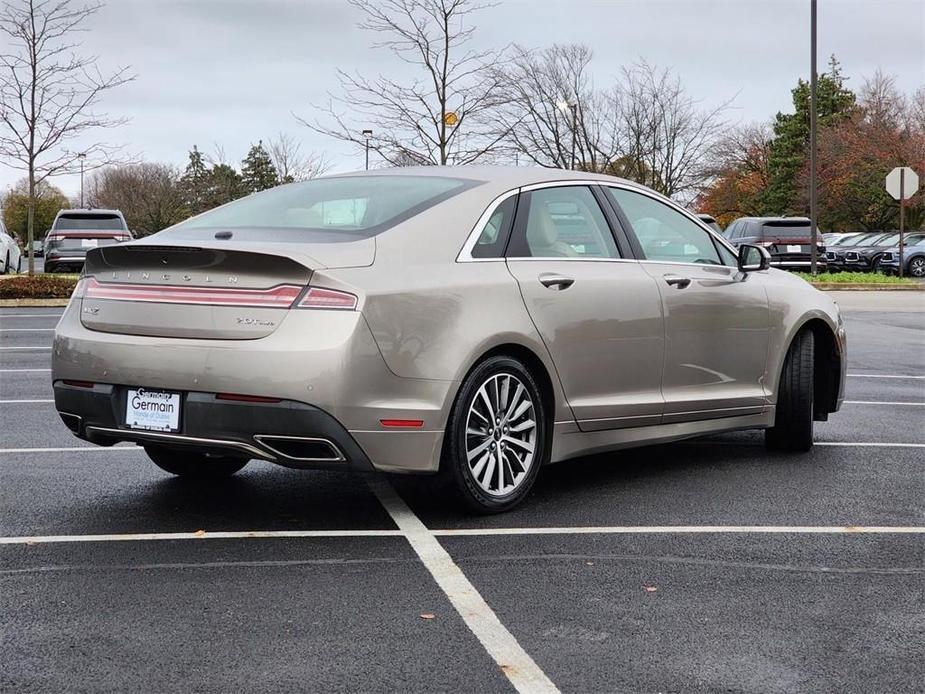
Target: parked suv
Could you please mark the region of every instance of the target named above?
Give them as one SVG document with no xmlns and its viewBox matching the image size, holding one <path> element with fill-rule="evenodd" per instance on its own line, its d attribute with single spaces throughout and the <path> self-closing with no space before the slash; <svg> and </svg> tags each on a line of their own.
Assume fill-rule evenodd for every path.
<svg viewBox="0 0 925 694">
<path fill-rule="evenodd" d="M 884 250 L 897 246 L 899 239 L 899 232 L 881 232 L 871 237 L 866 239 L 846 249 L 844 255 L 844 265 L 846 270 L 864 272 L 877 270 Z"/>
<path fill-rule="evenodd" d="M 772 266 L 787 269 L 805 269 L 811 266 L 811 221 L 804 217 L 745 217 L 732 222 L 724 233 L 725 237 L 736 246 L 743 244 L 760 245 L 770 252 Z M 817 266 L 821 268 L 826 267 L 825 247 L 820 233 L 817 243 Z"/>
<path fill-rule="evenodd" d="M 925 233 L 912 233 L 905 236 L 903 253 L 904 267 L 904 275 L 919 278 L 925 277 Z M 894 247 L 885 250 L 880 257 L 879 269 L 888 274 L 898 274 L 899 266 L 899 247 Z"/>
<path fill-rule="evenodd" d="M 120 210 L 86 209 L 68 209 L 59 211 L 45 239 L 45 272 L 78 271 L 82 269 L 87 251 L 94 248 L 131 240 L 132 236 Z"/>
</svg>

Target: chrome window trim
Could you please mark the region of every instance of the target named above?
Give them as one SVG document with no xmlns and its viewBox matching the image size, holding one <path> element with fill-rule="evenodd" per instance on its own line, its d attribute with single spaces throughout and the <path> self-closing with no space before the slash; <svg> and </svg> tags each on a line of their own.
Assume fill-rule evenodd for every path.
<svg viewBox="0 0 925 694">
<path fill-rule="evenodd" d="M 588 257 L 561 256 L 543 257 L 527 256 L 523 257 L 509 257 L 502 259 L 511 262 L 518 262 L 525 261 L 529 262 L 536 261 L 542 261 L 549 262 L 553 261 L 576 262 L 597 262 L 620 263 L 637 263 L 641 262 L 634 258 L 610 258 Z"/>
<path fill-rule="evenodd" d="M 507 258 L 474 258 L 471 254 L 485 225 L 497 208 L 511 196 L 534 190 L 551 187 L 578 186 L 598 186 L 608 182 L 597 180 L 573 180 L 549 181 L 527 185 L 506 191 L 494 199 L 478 219 L 456 258 L 456 262 L 504 262 Z"/>
<path fill-rule="evenodd" d="M 640 187 L 623 184 L 616 182 L 596 182 L 602 187 L 618 188 L 643 195 L 663 204 L 687 217 L 714 239 L 722 244 L 734 257 L 738 257 L 737 250 L 724 238 L 704 223 L 693 213 L 679 205 L 667 197 Z M 669 264 L 696 265 L 704 266 L 707 264 L 697 263 L 673 263 Z M 664 262 L 662 261 L 650 261 L 646 259 L 640 259 L 640 262 Z M 736 267 L 722 263 L 720 267 Z"/>
<path fill-rule="evenodd" d="M 456 262 L 504 262 L 505 258 L 473 258 L 472 252 L 485 225 L 499 206 L 512 196 L 519 194 L 521 188 L 517 188 L 507 191 L 498 196 L 490 203 L 482 214 L 478 219 L 457 256 Z"/>
</svg>

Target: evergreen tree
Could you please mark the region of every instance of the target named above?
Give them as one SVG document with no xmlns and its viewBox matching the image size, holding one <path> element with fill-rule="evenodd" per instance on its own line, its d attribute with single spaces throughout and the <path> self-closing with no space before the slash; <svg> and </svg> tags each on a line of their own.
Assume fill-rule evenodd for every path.
<svg viewBox="0 0 925 694">
<path fill-rule="evenodd" d="M 208 179 L 207 210 L 242 197 L 250 192 L 247 188 L 242 175 L 229 165 L 223 163 L 214 165 L 208 173 Z"/>
<path fill-rule="evenodd" d="M 189 154 L 189 161 L 180 180 L 180 189 L 184 204 L 190 214 L 198 214 L 210 208 L 207 201 L 210 186 L 209 177 L 209 172 L 206 167 L 201 153 L 195 145 Z"/>
<path fill-rule="evenodd" d="M 270 156 L 260 140 L 257 145 L 252 145 L 246 157 L 242 162 L 241 176 L 246 193 L 251 193 L 267 189 L 279 185 L 279 176 Z"/>
<path fill-rule="evenodd" d="M 774 138 L 770 144 L 768 164 L 769 172 L 769 184 L 761 196 L 759 203 L 762 214 L 805 214 L 803 199 L 797 188 L 800 173 L 809 157 L 810 115 L 810 84 L 801 79 L 792 93 L 795 112 L 791 114 L 778 113 L 773 124 Z M 819 75 L 817 82 L 817 120 L 819 130 L 834 125 L 853 116 L 857 110 L 855 94 L 847 88 L 838 62 L 833 55 L 829 63 L 829 71 Z"/>
</svg>

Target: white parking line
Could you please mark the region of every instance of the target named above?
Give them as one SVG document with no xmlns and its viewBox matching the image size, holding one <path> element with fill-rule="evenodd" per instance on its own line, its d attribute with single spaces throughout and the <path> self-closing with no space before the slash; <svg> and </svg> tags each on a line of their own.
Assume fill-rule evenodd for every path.
<svg viewBox="0 0 925 694">
<path fill-rule="evenodd" d="M 846 376 L 853 378 L 867 378 L 890 379 L 925 379 L 925 376 L 921 375 L 896 375 L 874 374 L 856 374 L 850 373 Z"/>
<path fill-rule="evenodd" d="M 6 448 L 0 449 L 0 453 L 5 453 L 9 454 L 18 453 L 38 453 L 61 452 L 105 452 L 128 451 L 143 451 L 143 448 L 132 445 L 123 445 L 119 446 L 106 447 L 94 446 L 62 447 L 28 448 Z"/>
<path fill-rule="evenodd" d="M 405 503 L 388 482 L 380 477 L 369 481 L 370 487 L 440 587 L 469 628 L 515 688 L 521 693 L 558 692 L 557 688 L 503 624 L 432 533 Z"/>
<path fill-rule="evenodd" d="M 887 447 L 910 448 L 921 448 L 925 447 L 925 443 L 909 443 L 887 442 L 815 442 L 814 445 L 819 446 L 834 447 L 838 446 L 857 447 Z"/>
<path fill-rule="evenodd" d="M 19 332 L 53 332 L 56 330 L 53 328 L 40 329 L 36 328 L 1 328 L 0 333 Z"/>
<path fill-rule="evenodd" d="M 7 347 L 0 347 L 0 350 L 9 351 L 49 351 L 53 348 L 50 346 L 26 345 L 27 346 Z"/>
<path fill-rule="evenodd" d="M 0 369 L 0 373 L 19 373 L 40 372 L 47 373 L 52 370 L 49 368 L 23 368 L 19 369 Z"/>
<path fill-rule="evenodd" d="M 925 406 L 925 402 L 893 401 L 849 401 L 845 400 L 843 404 L 862 405 L 878 405 L 901 406 Z"/>
<path fill-rule="evenodd" d="M 374 537 L 403 536 L 401 530 L 314 530 L 272 531 L 201 531 L 191 532 L 149 533 L 104 534 L 92 535 L 67 535 L 0 537 L 0 545 L 100 542 L 142 541 L 191 540 L 211 539 L 282 538 L 340 537 Z"/>
<path fill-rule="evenodd" d="M 624 534 L 925 534 L 925 527 L 909 526 L 616 526 L 608 527 L 536 527 L 439 529 L 431 531 L 434 535 L 441 536 L 541 535 Z"/>
<path fill-rule="evenodd" d="M 914 535 L 925 534 L 925 526 L 669 526 L 569 526 L 490 528 L 457 528 L 426 530 L 427 534 L 440 537 L 471 536 L 592 535 L 624 534 L 629 535 L 684 535 L 735 534 L 850 535 Z M 0 545 L 163 541 L 235 539 L 259 539 L 337 537 L 387 537 L 404 536 L 408 533 L 403 529 L 351 530 L 332 530 L 234 531 L 205 531 L 71 535 L 22 536 L 0 537 Z"/>
<path fill-rule="evenodd" d="M 0 404 L 13 404 L 36 403 L 52 403 L 55 401 L 52 399 L 10 399 L 6 400 L 0 400 Z"/>
</svg>

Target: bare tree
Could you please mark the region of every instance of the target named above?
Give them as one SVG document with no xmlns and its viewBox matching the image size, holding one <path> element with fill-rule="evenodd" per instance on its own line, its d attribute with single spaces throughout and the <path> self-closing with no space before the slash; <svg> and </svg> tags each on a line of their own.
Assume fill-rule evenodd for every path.
<svg viewBox="0 0 925 694">
<path fill-rule="evenodd" d="M 280 182 L 284 183 L 311 179 L 322 175 L 330 168 L 330 164 L 326 159 L 323 153 L 302 153 L 300 143 L 287 133 L 280 132 L 275 139 L 269 142 L 268 150 L 279 177 Z"/>
<path fill-rule="evenodd" d="M 506 84 L 507 99 L 495 114 L 496 134 L 504 143 L 504 149 L 508 154 L 547 167 L 569 168 L 571 161 L 572 140 L 575 139 L 576 167 L 583 170 L 606 171 L 621 154 L 614 114 L 607 95 L 595 90 L 588 70 L 593 55 L 590 48 L 581 44 L 558 45 L 539 51 L 513 46 L 511 57 L 495 69 L 496 81 Z M 575 108 L 574 122 L 571 106 Z"/>
<path fill-rule="evenodd" d="M 668 196 L 689 197 L 709 177 L 711 152 L 717 140 L 727 127 L 723 116 L 731 100 L 712 108 L 703 108 L 687 93 L 679 77 L 668 69 L 659 69 L 643 60 L 623 69 L 622 78 L 615 94 L 615 108 L 619 115 L 621 129 L 631 169 L 639 174 L 637 180 Z"/>
<path fill-rule="evenodd" d="M 474 28 L 470 22 L 472 14 L 491 5 L 477 0 L 348 0 L 365 15 L 360 27 L 383 36 L 373 47 L 388 49 L 402 62 L 415 68 L 419 74 L 404 81 L 382 75 L 371 78 L 338 70 L 343 94 L 330 97 L 330 103 L 322 109 L 326 121 L 297 119 L 315 131 L 358 146 L 365 146 L 364 128 L 375 130 L 368 146 L 386 161 L 393 164 L 409 160 L 435 164 L 466 164 L 484 158 L 492 152 L 498 140 L 486 117 L 502 97 L 495 71 L 488 69 L 499 60 L 497 51 L 476 51 L 468 47 Z M 447 113 L 455 113 L 457 122 L 448 122 Z"/>
<path fill-rule="evenodd" d="M 76 172 L 82 160 L 89 169 L 110 162 L 118 149 L 101 141 L 82 143 L 79 152 L 67 149 L 68 142 L 99 128 L 109 128 L 125 122 L 96 112 L 95 108 L 103 94 L 133 79 L 126 66 L 104 76 L 97 67 L 95 57 L 76 55 L 81 44 L 73 39 L 85 21 L 103 6 L 99 3 L 76 6 L 69 0 L 8 0 L 0 14 L 0 35 L 5 37 L 3 51 L 0 55 L 0 156 L 7 165 L 27 171 L 30 202 L 28 227 L 29 275 L 34 274 L 34 258 L 32 250 L 36 186 L 51 176 Z"/>
<path fill-rule="evenodd" d="M 118 209 L 122 211 L 131 230 L 138 236 L 151 234 L 184 220 L 190 214 L 185 207 L 182 191 L 179 184 L 180 172 L 170 165 L 155 163 L 139 163 L 123 166 L 115 166 L 99 169 L 91 175 L 88 185 L 88 199 L 92 206 Z"/>
</svg>

